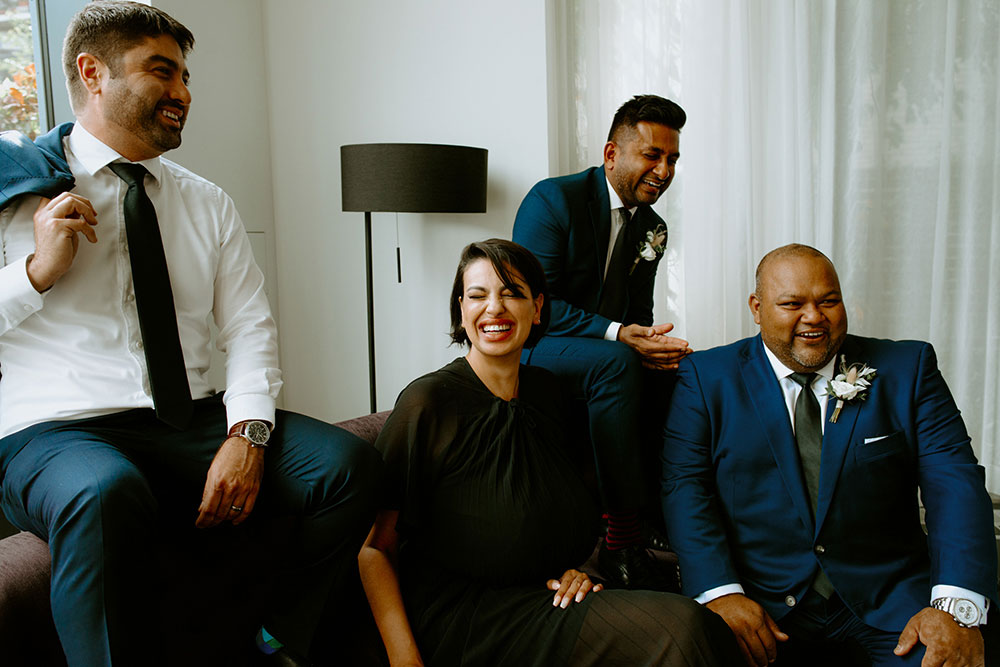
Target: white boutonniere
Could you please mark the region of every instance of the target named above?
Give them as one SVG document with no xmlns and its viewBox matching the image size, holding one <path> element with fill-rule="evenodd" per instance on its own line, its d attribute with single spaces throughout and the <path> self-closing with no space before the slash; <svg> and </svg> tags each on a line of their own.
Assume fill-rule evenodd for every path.
<svg viewBox="0 0 1000 667">
<path fill-rule="evenodd" d="M 665 251 L 665 244 L 667 237 L 667 230 L 664 224 L 660 223 L 655 229 L 646 232 L 646 240 L 640 243 L 638 247 L 638 254 L 630 270 L 630 275 L 640 260 L 653 261 L 657 260 Z"/>
<path fill-rule="evenodd" d="M 825 393 L 838 399 L 830 419 L 830 423 L 836 423 L 845 402 L 850 402 L 854 400 L 865 400 L 872 381 L 876 376 L 877 369 L 869 367 L 862 363 L 853 363 L 848 368 L 845 357 L 841 354 L 841 372 L 835 376 L 833 380 L 829 381 Z"/>
</svg>

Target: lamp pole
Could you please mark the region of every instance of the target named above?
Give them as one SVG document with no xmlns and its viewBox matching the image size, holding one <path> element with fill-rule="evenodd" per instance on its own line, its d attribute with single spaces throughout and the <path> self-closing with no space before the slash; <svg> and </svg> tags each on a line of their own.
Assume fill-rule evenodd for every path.
<svg viewBox="0 0 1000 667">
<path fill-rule="evenodd" d="M 377 411 L 376 392 L 374 315 L 373 298 L 372 233 L 371 211 L 365 211 L 365 220 L 366 262 L 367 317 L 368 337 L 369 371 L 370 393 L 370 409 L 373 414 Z"/>
</svg>

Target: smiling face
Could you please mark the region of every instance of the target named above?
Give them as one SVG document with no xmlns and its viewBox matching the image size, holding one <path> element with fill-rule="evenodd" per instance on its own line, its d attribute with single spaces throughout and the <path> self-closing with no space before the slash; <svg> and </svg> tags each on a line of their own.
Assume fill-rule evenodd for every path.
<svg viewBox="0 0 1000 667">
<path fill-rule="evenodd" d="M 750 296 L 749 305 L 755 321 L 760 327 L 763 342 L 785 366 L 796 372 L 813 372 L 823 367 L 837 354 L 846 335 L 848 322 L 841 294 L 839 280 L 832 263 L 822 255 L 792 254 L 766 259 L 761 267 L 758 291 Z"/>
<path fill-rule="evenodd" d="M 461 322 L 470 344 L 469 358 L 484 361 L 488 359 L 507 360 L 519 360 L 522 348 L 531 331 L 532 326 L 540 321 L 543 295 L 532 296 L 530 289 L 519 273 L 507 267 L 520 296 L 505 285 L 489 260 L 483 258 L 474 261 L 467 266 L 463 278 L 463 290 L 460 298 Z"/>
<path fill-rule="evenodd" d="M 146 39 L 123 54 L 119 63 L 110 69 L 99 62 L 95 67 L 100 76 L 97 114 L 92 118 L 96 127 L 87 127 L 99 138 L 128 159 L 135 161 L 154 157 L 179 146 L 191 99 L 187 84 L 189 76 L 181 48 L 170 35 Z"/>
<path fill-rule="evenodd" d="M 606 175 L 625 206 L 629 208 L 643 204 L 648 205 L 654 204 L 670 184 L 674 175 L 676 162 L 679 158 L 679 131 L 664 125 L 641 120 L 634 128 L 623 128 L 618 131 L 614 140 L 607 143 L 604 150 L 604 162 Z"/>
</svg>

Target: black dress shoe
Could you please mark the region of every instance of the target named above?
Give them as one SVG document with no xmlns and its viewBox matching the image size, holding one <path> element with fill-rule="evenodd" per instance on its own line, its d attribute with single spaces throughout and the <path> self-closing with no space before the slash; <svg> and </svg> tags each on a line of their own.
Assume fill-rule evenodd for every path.
<svg viewBox="0 0 1000 667">
<path fill-rule="evenodd" d="M 646 547 L 653 550 L 665 552 L 670 551 L 666 536 L 659 529 L 648 523 L 644 523 L 642 527 L 642 535 Z"/>
<path fill-rule="evenodd" d="M 607 543 L 602 543 L 598 555 L 598 569 L 607 582 L 608 588 L 614 588 L 634 590 L 652 590 L 666 592 L 679 592 L 675 567 L 658 563 L 643 545 L 632 545 L 616 550 L 607 549 Z M 675 571 L 668 577 L 667 569 Z"/>
</svg>

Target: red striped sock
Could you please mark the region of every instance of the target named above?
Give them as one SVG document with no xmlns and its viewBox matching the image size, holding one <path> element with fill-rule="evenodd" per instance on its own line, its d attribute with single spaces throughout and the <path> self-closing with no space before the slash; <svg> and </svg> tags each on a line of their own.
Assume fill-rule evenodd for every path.
<svg viewBox="0 0 1000 667">
<path fill-rule="evenodd" d="M 642 543 L 639 515 L 638 511 L 620 512 L 609 511 L 607 515 L 608 521 L 608 531 L 605 539 L 608 550 L 615 550 Z"/>
</svg>

